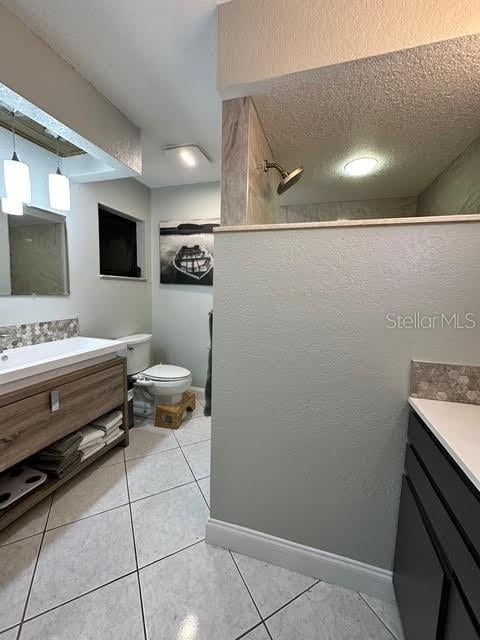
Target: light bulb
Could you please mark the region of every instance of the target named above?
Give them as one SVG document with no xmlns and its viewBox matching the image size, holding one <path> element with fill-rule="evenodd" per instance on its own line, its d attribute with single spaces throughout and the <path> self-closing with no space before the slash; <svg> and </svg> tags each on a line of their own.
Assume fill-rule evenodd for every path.
<svg viewBox="0 0 480 640">
<path fill-rule="evenodd" d="M 49 201 L 52 208 L 63 211 L 70 211 L 70 180 L 60 172 L 58 168 L 56 173 L 49 174 Z"/>
<path fill-rule="evenodd" d="M 378 164 L 378 160 L 373 157 L 360 157 L 362 158 L 357 158 L 350 161 L 345 164 L 344 169 L 347 174 L 351 176 L 356 177 L 367 175 L 375 171 Z"/>
<path fill-rule="evenodd" d="M 190 149 L 186 148 L 181 148 L 179 151 L 179 155 L 182 161 L 186 166 L 191 167 L 195 167 L 197 163 L 196 159 L 194 155 Z"/>
<path fill-rule="evenodd" d="M 20 161 L 16 153 L 14 153 L 11 160 L 4 160 L 4 175 L 6 196 L 8 200 L 30 204 L 31 202 L 31 189 L 30 174 L 28 165 Z"/>
</svg>

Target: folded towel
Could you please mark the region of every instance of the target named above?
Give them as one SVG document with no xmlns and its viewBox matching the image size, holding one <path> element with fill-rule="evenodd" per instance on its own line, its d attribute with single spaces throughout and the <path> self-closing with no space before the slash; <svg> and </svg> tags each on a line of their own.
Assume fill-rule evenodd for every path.
<svg viewBox="0 0 480 640">
<path fill-rule="evenodd" d="M 105 446 L 105 442 L 103 441 L 98 444 L 98 443 L 88 447 L 81 451 L 81 460 L 82 462 L 89 458 L 93 455 L 99 451 Z"/>
<path fill-rule="evenodd" d="M 68 459 L 64 459 L 60 462 L 56 463 L 52 461 L 32 460 L 32 464 L 35 468 L 60 477 L 69 471 L 78 464 L 81 460 L 81 454 L 77 451 L 74 456 L 70 456 Z"/>
<path fill-rule="evenodd" d="M 75 432 L 53 443 L 41 451 L 56 454 L 67 454 L 70 448 L 74 447 L 81 441 L 81 436 L 79 432 Z"/>
<path fill-rule="evenodd" d="M 124 433 L 122 429 L 117 428 L 110 434 L 105 437 L 105 442 L 107 445 L 110 444 Z"/>
<path fill-rule="evenodd" d="M 67 449 L 63 453 L 51 451 L 50 448 L 48 448 L 42 450 L 35 454 L 34 458 L 37 460 L 54 461 L 61 461 L 70 457 L 74 455 L 78 452 L 78 448 L 80 440 L 79 438 Z"/>
<path fill-rule="evenodd" d="M 82 437 L 78 448 L 81 451 L 90 446 L 95 445 L 103 441 L 104 435 L 104 431 L 98 428 L 90 426 L 88 426 L 81 429 L 80 433 Z"/>
<path fill-rule="evenodd" d="M 112 433 L 117 432 L 118 432 L 119 429 L 123 427 L 123 418 L 120 422 L 104 431 L 105 438 L 108 438 Z"/>
<path fill-rule="evenodd" d="M 76 461 L 73 461 L 67 466 L 58 472 L 54 473 L 55 474 L 57 478 L 61 478 L 68 474 L 69 473 L 75 468 L 79 465 L 80 465 L 82 460 L 80 452 L 78 452 L 78 457 Z"/>
<path fill-rule="evenodd" d="M 41 464 L 47 466 L 51 468 L 60 467 L 63 465 L 68 464 L 68 462 L 78 456 L 78 449 L 76 449 L 67 456 L 60 456 L 56 457 L 52 456 L 45 456 L 40 453 L 37 453 L 29 459 L 37 466 Z"/>
<path fill-rule="evenodd" d="M 119 426 L 123 423 L 123 413 L 119 410 L 115 410 L 98 418 L 93 420 L 91 424 L 97 427 L 102 429 L 107 432 Z"/>
</svg>

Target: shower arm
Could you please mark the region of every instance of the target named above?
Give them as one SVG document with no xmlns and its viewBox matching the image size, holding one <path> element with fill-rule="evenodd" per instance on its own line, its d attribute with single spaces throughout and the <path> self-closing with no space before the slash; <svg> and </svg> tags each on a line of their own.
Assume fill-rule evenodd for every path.
<svg viewBox="0 0 480 640">
<path fill-rule="evenodd" d="M 273 168 L 277 170 L 283 178 L 287 177 L 288 176 L 288 172 L 276 162 L 272 162 L 265 160 L 264 159 L 263 166 L 264 170 L 266 173 L 269 169 Z"/>
</svg>

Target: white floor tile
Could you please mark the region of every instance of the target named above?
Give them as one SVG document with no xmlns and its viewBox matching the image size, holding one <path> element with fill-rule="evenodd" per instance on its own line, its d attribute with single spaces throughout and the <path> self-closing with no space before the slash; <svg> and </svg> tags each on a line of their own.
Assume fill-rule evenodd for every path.
<svg viewBox="0 0 480 640">
<path fill-rule="evenodd" d="M 305 576 L 265 562 L 235 553 L 234 557 L 262 616 L 266 618 L 295 597 L 317 582 L 315 578 Z"/>
<path fill-rule="evenodd" d="M 209 506 L 210 506 L 210 476 L 207 477 L 202 479 L 198 481 L 198 484 Z"/>
<path fill-rule="evenodd" d="M 178 444 L 170 429 L 154 427 L 152 423 L 148 426 L 133 427 L 129 432 L 130 438 L 129 446 L 125 450 L 125 456 L 126 460 L 130 460 L 144 456 L 166 451 L 178 447 Z"/>
<path fill-rule="evenodd" d="M 39 559 L 27 611 L 27 617 L 33 616 L 117 578 L 135 569 L 134 551 L 129 508 L 125 506 L 46 532 Z"/>
<path fill-rule="evenodd" d="M 81 519 L 124 504 L 128 504 L 128 499 L 124 462 L 105 466 L 91 465 L 72 480 L 56 491 L 48 520 L 47 528 L 49 529 Z"/>
<path fill-rule="evenodd" d="M 195 640 L 233 640 L 261 621 L 229 553 L 222 549 L 201 543 L 141 570 L 140 575 L 147 630 L 148 640 L 176 640 L 180 638 L 195 638 Z"/>
<path fill-rule="evenodd" d="M 20 622 L 22 617 L 25 604 L 33 573 L 38 552 L 42 538 L 41 534 L 10 544 L 0 548 L 0 604 L 0 630 L 6 629 Z"/>
<path fill-rule="evenodd" d="M 53 610 L 24 624 L 22 630 L 22 640 L 45 640 L 49 639 L 62 640 L 143 640 L 143 625 L 137 575 L 133 574 L 112 583 L 96 591 Z"/>
<path fill-rule="evenodd" d="M 28 511 L 0 533 L 0 546 L 40 533 L 44 531 L 52 498 L 50 496 Z"/>
<path fill-rule="evenodd" d="M 270 640 L 267 632 L 263 624 L 259 626 L 242 638 L 242 640 Z"/>
<path fill-rule="evenodd" d="M 398 608 L 395 604 L 385 602 L 362 593 L 361 595 L 389 629 L 397 640 L 403 640 L 404 638 L 402 626 Z"/>
<path fill-rule="evenodd" d="M 183 422 L 179 429 L 175 431 L 175 435 L 178 441 L 181 446 L 189 445 L 208 440 L 211 438 L 211 418 L 207 417 L 198 417 Z"/>
<path fill-rule="evenodd" d="M 185 455 L 191 467 L 196 478 L 199 479 L 204 478 L 210 475 L 210 465 L 211 445 L 211 441 L 206 441 L 195 444 L 182 447 Z"/>
<path fill-rule="evenodd" d="M 208 517 L 208 508 L 195 482 L 166 492 L 137 501 L 132 504 L 132 512 L 139 567 L 143 566 L 182 549 L 200 540 L 204 539 L 206 522 Z"/>
<path fill-rule="evenodd" d="M 0 639 L 3 640 L 16 640 L 18 632 L 19 627 L 15 627 L 15 628 L 9 630 L 2 633 L 0 633 Z"/>
<path fill-rule="evenodd" d="M 391 635 L 357 593 L 322 582 L 314 587 L 267 620 L 266 624 L 274 640 L 290 640 L 294 638 L 301 638 L 307 640 L 391 640 Z"/>
<path fill-rule="evenodd" d="M 130 497 L 132 501 L 191 482 L 193 479 L 192 474 L 179 448 L 169 451 L 127 461 L 127 469 Z"/>
</svg>

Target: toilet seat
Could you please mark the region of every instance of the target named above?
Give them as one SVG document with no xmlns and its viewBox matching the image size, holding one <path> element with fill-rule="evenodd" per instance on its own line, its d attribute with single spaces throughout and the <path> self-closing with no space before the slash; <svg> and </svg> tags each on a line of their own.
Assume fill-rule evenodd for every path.
<svg viewBox="0 0 480 640">
<path fill-rule="evenodd" d="M 159 364 L 148 368 L 141 373 L 142 376 L 150 380 L 159 382 L 178 381 L 186 380 L 191 376 L 191 372 L 185 368 L 173 365 L 163 365 Z"/>
</svg>

